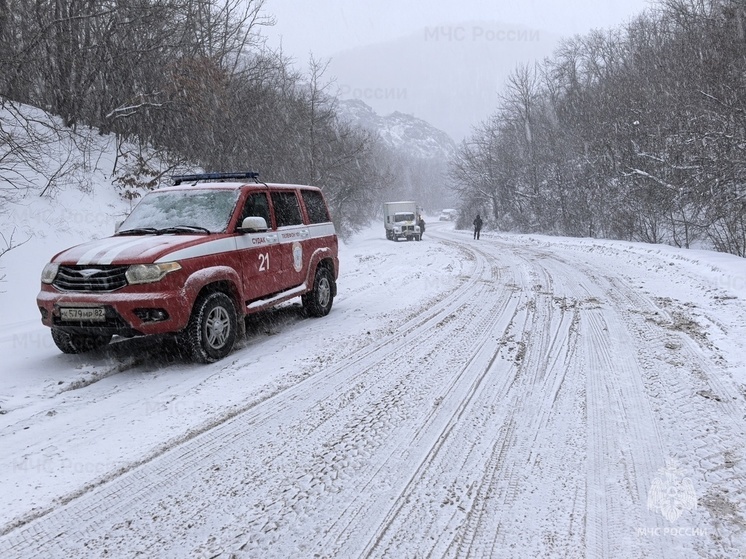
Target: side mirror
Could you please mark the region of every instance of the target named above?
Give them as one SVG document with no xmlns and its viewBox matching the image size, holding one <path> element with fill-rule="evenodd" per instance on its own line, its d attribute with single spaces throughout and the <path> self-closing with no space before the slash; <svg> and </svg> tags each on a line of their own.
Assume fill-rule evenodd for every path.
<svg viewBox="0 0 746 559">
<path fill-rule="evenodd" d="M 243 232 L 247 232 L 251 233 L 258 232 L 264 232 L 268 230 L 268 227 L 266 221 L 263 217 L 255 216 L 249 216 L 244 219 L 239 230 Z"/>
</svg>

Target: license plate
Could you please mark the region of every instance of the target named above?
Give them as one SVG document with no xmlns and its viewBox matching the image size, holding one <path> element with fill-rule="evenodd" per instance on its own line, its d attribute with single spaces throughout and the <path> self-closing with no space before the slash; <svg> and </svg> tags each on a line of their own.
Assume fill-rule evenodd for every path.
<svg viewBox="0 0 746 559">
<path fill-rule="evenodd" d="M 60 308 L 60 315 L 62 320 L 69 321 L 103 322 L 106 318 L 104 308 L 96 307 L 91 307 L 89 308 Z"/>
</svg>

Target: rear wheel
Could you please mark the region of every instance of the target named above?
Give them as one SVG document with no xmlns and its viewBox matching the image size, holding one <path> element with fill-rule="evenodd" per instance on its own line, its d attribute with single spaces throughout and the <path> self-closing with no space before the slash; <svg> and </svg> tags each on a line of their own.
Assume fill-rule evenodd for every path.
<svg viewBox="0 0 746 559">
<path fill-rule="evenodd" d="M 230 297 L 222 292 L 213 292 L 199 297 L 194 306 L 191 317 L 182 337 L 193 360 L 202 363 L 209 363 L 217 361 L 228 355 L 233 348 L 237 333 L 237 315 L 234 303 Z"/>
<path fill-rule="evenodd" d="M 76 354 L 94 350 L 108 345 L 113 335 L 100 335 L 72 333 L 56 328 L 52 328 L 51 333 L 53 340 L 56 345 L 63 353 L 70 354 Z"/>
<path fill-rule="evenodd" d="M 305 310 L 310 316 L 319 317 L 327 315 L 330 311 L 332 307 L 334 294 L 334 280 L 330 271 L 324 267 L 318 267 L 315 275 L 313 289 L 308 293 L 302 296 L 302 303 Z"/>
</svg>

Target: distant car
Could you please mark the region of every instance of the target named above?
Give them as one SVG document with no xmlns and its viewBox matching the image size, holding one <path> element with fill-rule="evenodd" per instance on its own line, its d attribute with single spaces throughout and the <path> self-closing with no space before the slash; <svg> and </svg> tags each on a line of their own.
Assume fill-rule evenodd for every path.
<svg viewBox="0 0 746 559">
<path fill-rule="evenodd" d="M 439 221 L 453 221 L 457 219 L 458 210 L 454 209 L 443 209 L 439 217 Z"/>
<path fill-rule="evenodd" d="M 63 353 L 78 353 L 107 345 L 114 335 L 128 336 L 175 333 L 196 362 L 214 362 L 229 354 L 243 326 L 243 317 L 298 296 L 310 316 L 325 316 L 332 307 L 339 267 L 337 236 L 321 189 L 311 186 L 260 183 L 256 173 L 214 173 L 174 177 L 174 186 L 157 189 L 145 195 L 113 236 L 86 243 L 58 253 L 44 269 L 37 301 L 43 324 L 50 326 L 53 340 Z"/>
</svg>

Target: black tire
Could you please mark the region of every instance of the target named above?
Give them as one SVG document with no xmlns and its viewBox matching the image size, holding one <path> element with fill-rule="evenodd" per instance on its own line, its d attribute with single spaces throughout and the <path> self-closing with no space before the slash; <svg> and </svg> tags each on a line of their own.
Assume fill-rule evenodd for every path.
<svg viewBox="0 0 746 559">
<path fill-rule="evenodd" d="M 419 236 L 416 236 L 416 240 L 419 241 L 421 241 L 421 235 L 417 235 Z"/>
<path fill-rule="evenodd" d="M 193 361 L 203 363 L 212 363 L 225 357 L 232 351 L 237 335 L 237 314 L 233 300 L 223 292 L 216 291 L 200 296 L 195 303 L 189 322 L 181 337 L 186 346 Z"/>
<path fill-rule="evenodd" d="M 99 335 L 72 333 L 56 328 L 51 328 L 51 334 L 55 344 L 64 354 L 77 354 L 86 352 L 101 348 L 109 344 L 113 335 Z"/>
<path fill-rule="evenodd" d="M 308 293 L 302 296 L 302 304 L 307 314 L 314 317 L 322 317 L 327 315 L 331 311 L 335 289 L 333 276 L 327 268 L 320 266 L 315 273 L 313 289 Z"/>
</svg>

